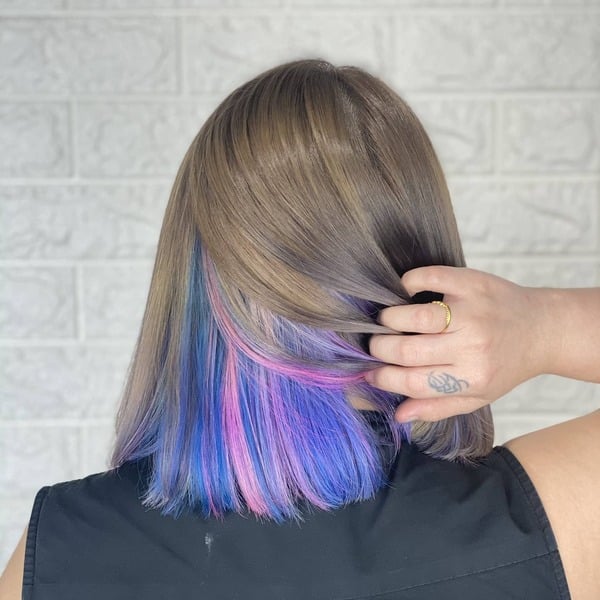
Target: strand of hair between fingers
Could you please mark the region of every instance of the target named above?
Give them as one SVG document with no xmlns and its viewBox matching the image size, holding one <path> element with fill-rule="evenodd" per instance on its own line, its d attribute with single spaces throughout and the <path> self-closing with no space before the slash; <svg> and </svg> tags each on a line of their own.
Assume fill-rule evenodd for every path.
<svg viewBox="0 0 600 600">
<path fill-rule="evenodd" d="M 433 371 L 428 374 L 428 383 L 431 388 L 440 393 L 449 394 L 460 392 L 469 387 L 469 382 L 463 379 L 458 379 L 452 375 L 446 372 L 438 374 Z"/>
</svg>

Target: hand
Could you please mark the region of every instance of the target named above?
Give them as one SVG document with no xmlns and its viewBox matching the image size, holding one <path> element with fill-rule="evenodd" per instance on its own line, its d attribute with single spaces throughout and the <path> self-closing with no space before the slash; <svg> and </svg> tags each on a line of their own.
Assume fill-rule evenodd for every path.
<svg viewBox="0 0 600 600">
<path fill-rule="evenodd" d="M 440 333 L 446 324 L 446 312 L 443 306 L 429 303 L 394 306 L 383 309 L 378 316 L 378 323 L 399 331 L 398 335 L 390 334 L 372 335 L 369 342 L 369 354 L 389 364 L 371 371 L 366 378 L 373 386 L 409 397 L 396 410 L 397 421 L 412 420 L 435 421 L 455 415 L 468 413 L 494 401 L 525 380 L 543 373 L 551 328 L 544 328 L 545 319 L 543 297 L 544 289 L 523 287 L 496 276 L 469 268 L 441 266 L 415 268 L 405 273 L 401 281 L 411 296 L 425 290 L 443 293 L 445 302 L 451 309 L 451 323 L 444 333 Z M 400 332 L 415 332 L 423 335 L 404 335 Z"/>
</svg>

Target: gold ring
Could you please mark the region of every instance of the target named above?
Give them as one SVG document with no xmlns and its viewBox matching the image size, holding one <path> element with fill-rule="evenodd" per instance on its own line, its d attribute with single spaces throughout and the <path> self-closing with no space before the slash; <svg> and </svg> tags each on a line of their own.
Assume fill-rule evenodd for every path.
<svg viewBox="0 0 600 600">
<path fill-rule="evenodd" d="M 448 328 L 450 324 L 451 320 L 451 313 L 450 308 L 446 303 L 442 301 L 436 300 L 437 301 L 432 301 L 433 304 L 437 304 L 443 307 L 446 311 L 445 318 L 446 321 L 445 326 L 439 333 L 441 333 L 445 332 Z"/>
</svg>

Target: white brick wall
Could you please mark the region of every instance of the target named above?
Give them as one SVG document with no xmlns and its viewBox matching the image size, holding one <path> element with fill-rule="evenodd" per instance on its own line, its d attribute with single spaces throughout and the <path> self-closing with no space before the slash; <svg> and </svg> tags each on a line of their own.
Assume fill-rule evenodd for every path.
<svg viewBox="0 0 600 600">
<path fill-rule="evenodd" d="M 34 494 L 41 486 L 105 469 L 114 411 L 143 310 L 160 225 L 170 186 L 183 154 L 208 113 L 232 88 L 264 69 L 291 58 L 324 56 L 337 64 L 358 64 L 387 79 L 411 104 L 431 134 L 448 176 L 469 263 L 529 285 L 600 286 L 600 0 L 33 0 L 0 0 L 0 377 L 0 570 L 27 522 Z M 600 405 L 600 387 L 553 377 L 543 377 L 525 384 L 494 404 L 498 444 L 512 436 L 590 411 Z"/>
</svg>

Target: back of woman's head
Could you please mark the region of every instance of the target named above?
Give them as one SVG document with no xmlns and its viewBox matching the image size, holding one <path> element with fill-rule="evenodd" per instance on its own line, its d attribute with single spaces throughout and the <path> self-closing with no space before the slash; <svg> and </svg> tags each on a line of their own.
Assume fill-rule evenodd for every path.
<svg viewBox="0 0 600 600">
<path fill-rule="evenodd" d="M 489 407 L 434 423 L 398 424 L 392 415 L 404 397 L 369 386 L 361 376 L 382 363 L 367 353 L 370 334 L 394 332 L 376 323 L 378 310 L 411 301 L 399 278 L 410 268 L 434 264 L 464 266 L 464 259 L 444 175 L 426 132 L 407 104 L 381 80 L 355 66 L 336 67 L 323 60 L 298 60 L 272 68 L 234 90 L 206 120 L 185 155 L 173 186 L 164 218 L 146 308 L 117 417 L 117 437 L 110 465 L 149 456 L 152 470 L 144 503 L 175 516 L 188 506 L 218 517 L 230 509 L 280 521 L 290 517 L 300 519 L 298 499 L 326 510 L 371 497 L 386 481 L 386 471 L 375 432 L 348 400 L 349 392 L 367 399 L 382 412 L 397 450 L 406 439 L 434 457 L 467 462 L 490 451 L 494 432 Z"/>
</svg>

